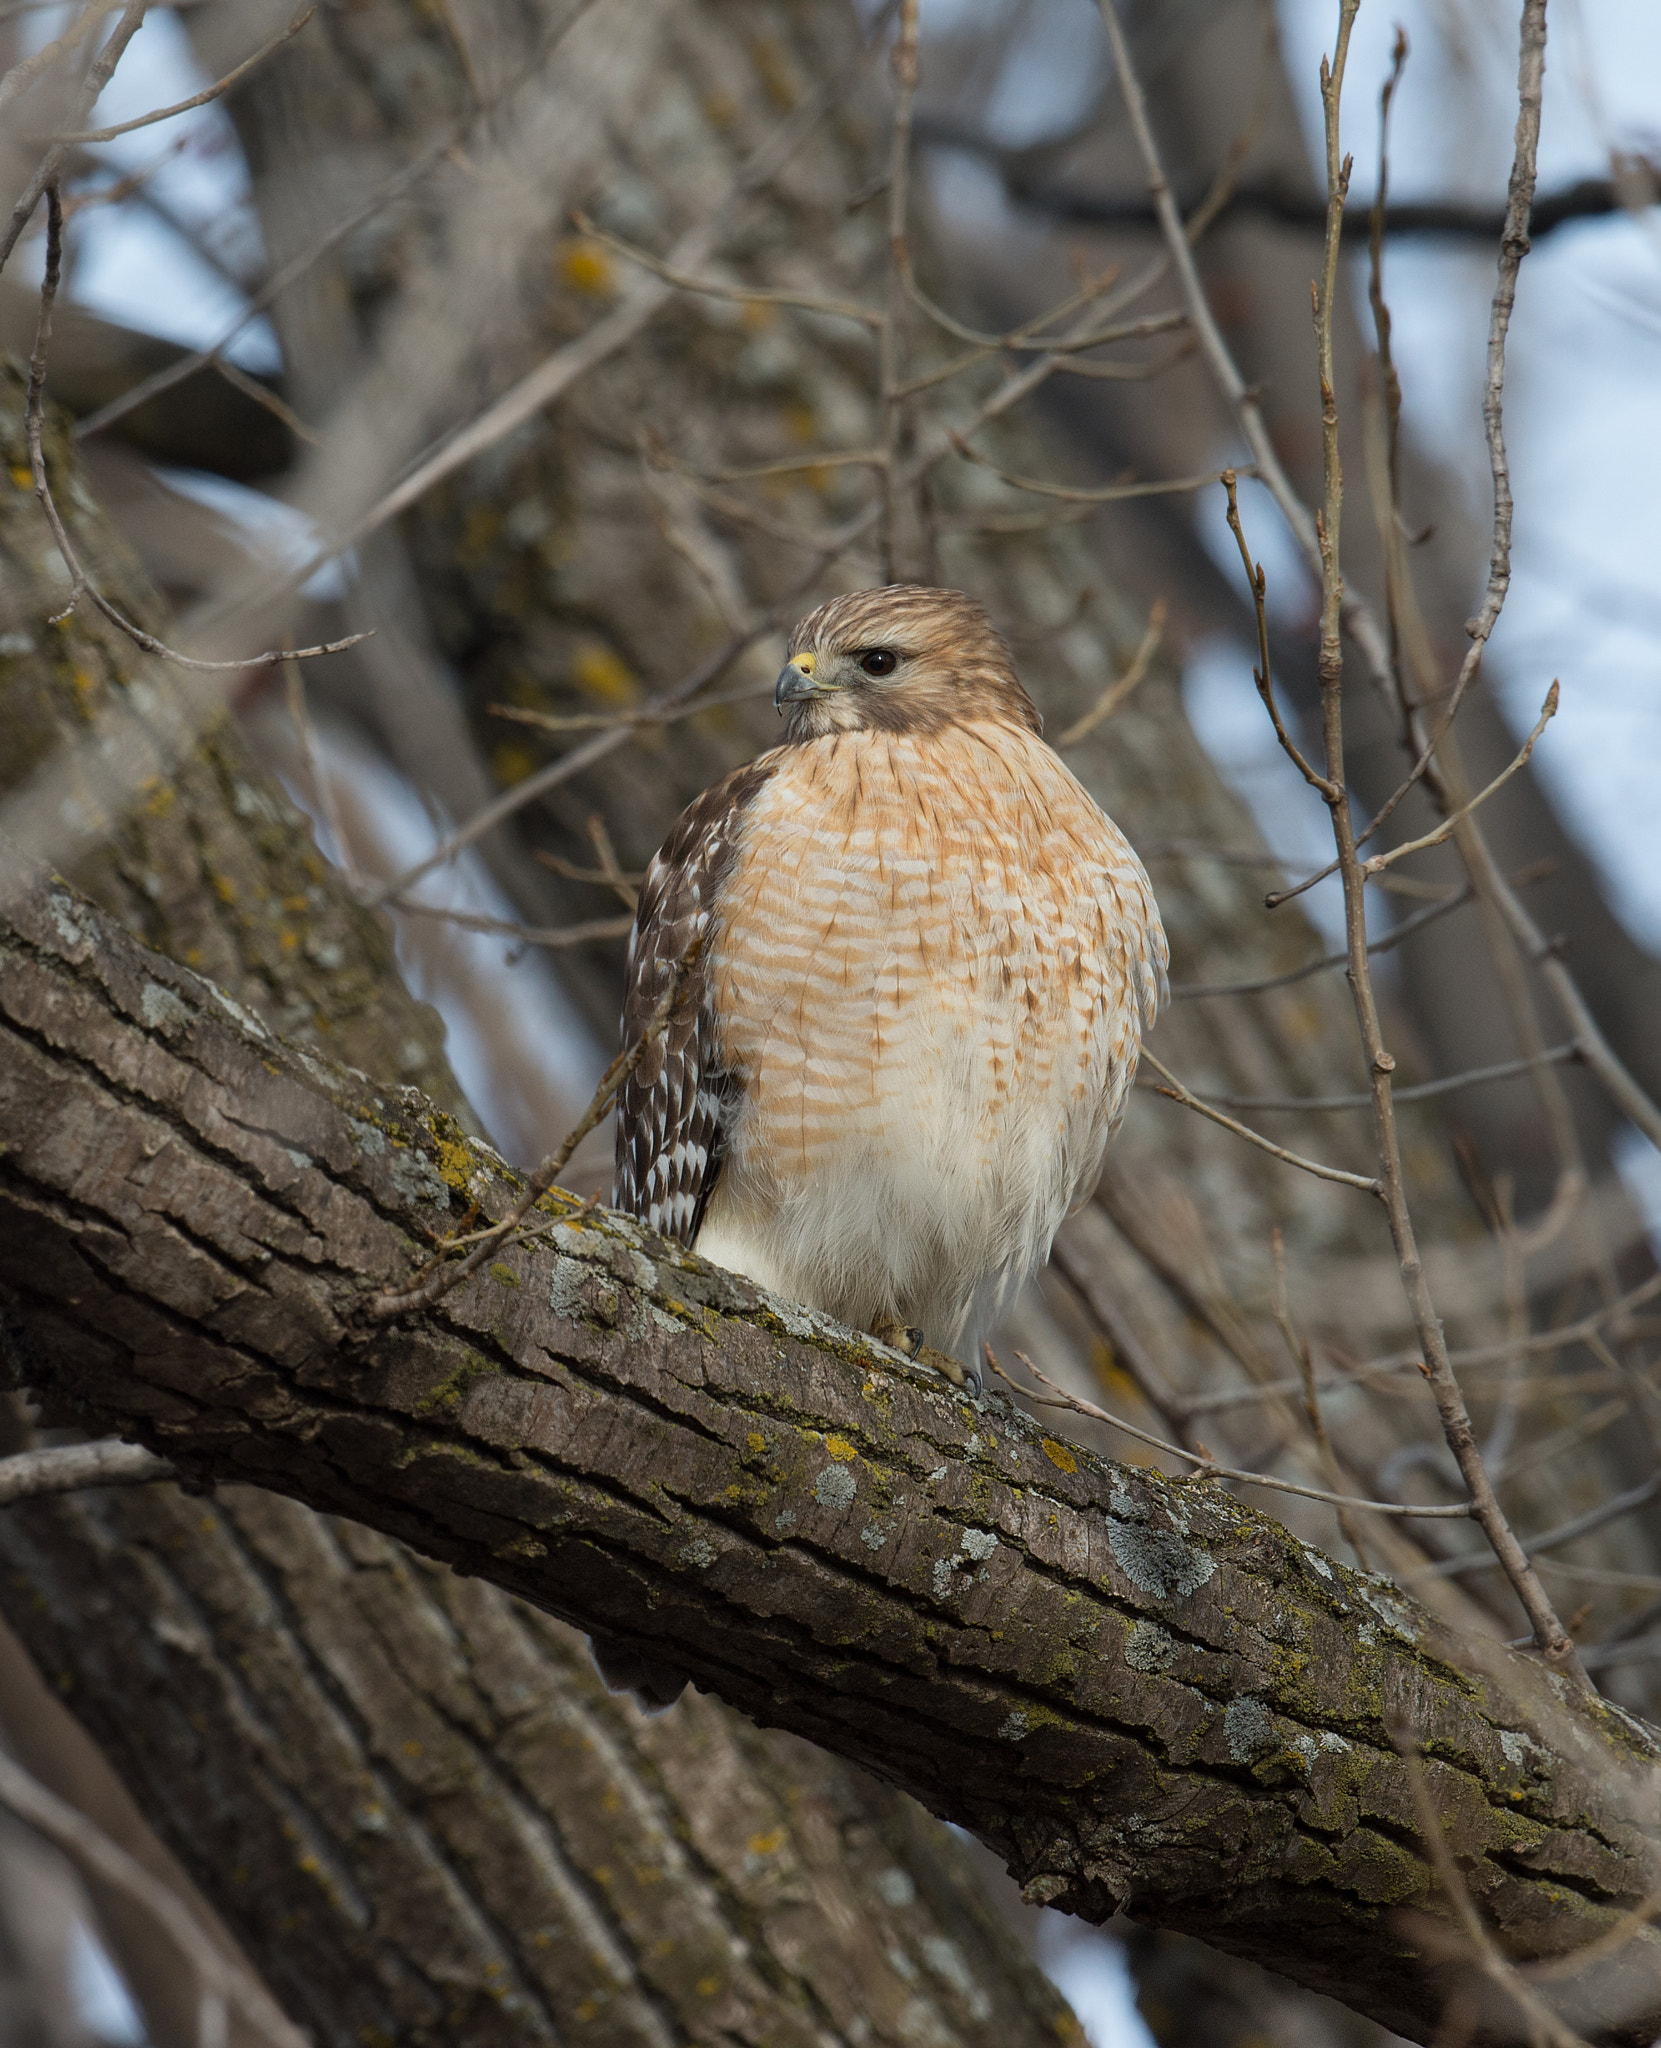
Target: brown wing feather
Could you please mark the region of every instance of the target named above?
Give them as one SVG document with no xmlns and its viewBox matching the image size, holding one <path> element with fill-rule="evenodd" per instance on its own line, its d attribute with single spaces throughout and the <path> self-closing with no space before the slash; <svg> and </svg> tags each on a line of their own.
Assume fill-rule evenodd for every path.
<svg viewBox="0 0 1661 2048">
<path fill-rule="evenodd" d="M 647 1051 L 618 1096 L 613 1206 L 638 1217 L 664 1235 L 692 1245 L 721 1167 L 724 1123 L 742 1085 L 722 1064 L 719 1020 L 713 1007 L 709 946 L 685 976 L 664 1031 Z M 633 1045 L 654 1014 L 674 970 L 716 915 L 718 896 L 736 856 L 736 837 L 745 812 L 774 770 L 775 760 L 765 756 L 714 785 L 687 809 L 651 863 L 644 880 L 628 952 L 621 1042 Z"/>
</svg>

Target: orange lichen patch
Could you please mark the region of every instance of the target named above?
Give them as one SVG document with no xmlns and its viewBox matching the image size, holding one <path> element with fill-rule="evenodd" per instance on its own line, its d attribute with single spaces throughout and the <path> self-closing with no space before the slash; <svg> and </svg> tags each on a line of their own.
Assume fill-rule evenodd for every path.
<svg viewBox="0 0 1661 2048">
<path fill-rule="evenodd" d="M 857 1447 L 845 1438 L 837 1435 L 831 1435 L 826 1440 L 826 1448 L 831 1459 L 839 1461 L 849 1461 L 857 1456 Z"/>
<path fill-rule="evenodd" d="M 752 1836 L 747 1845 L 749 1852 L 756 1855 L 765 1856 L 774 1854 L 783 1847 L 788 1837 L 786 1828 L 778 1827 Z"/>
<path fill-rule="evenodd" d="M 760 81 L 775 106 L 784 111 L 788 111 L 798 104 L 801 93 L 786 51 L 778 40 L 770 36 L 758 36 L 750 42 L 749 57 Z"/>
<path fill-rule="evenodd" d="M 794 401 L 784 406 L 781 411 L 781 423 L 788 438 L 800 446 L 811 443 L 818 435 L 818 421 L 815 409 L 805 401 Z"/>
<path fill-rule="evenodd" d="M 1041 1440 L 1041 1448 L 1051 1463 L 1064 1473 L 1072 1474 L 1077 1472 L 1077 1460 L 1071 1449 L 1063 1443 L 1047 1437 Z"/>
<path fill-rule="evenodd" d="M 1131 1376 L 1118 1361 L 1109 1346 L 1098 1341 L 1092 1348 L 1092 1365 L 1103 1386 L 1119 1400 L 1134 1400 L 1140 1398 L 1140 1391 Z"/>
<path fill-rule="evenodd" d="M 473 1173 L 473 1159 L 468 1147 L 463 1143 L 438 1136 L 435 1140 L 435 1156 L 440 1177 L 454 1190 L 465 1192 Z"/>
<path fill-rule="evenodd" d="M 495 747 L 491 755 L 493 773 L 502 787 L 509 787 L 525 779 L 537 765 L 537 758 L 530 748 L 518 742 L 503 742 Z"/>
<path fill-rule="evenodd" d="M 591 696 L 613 703 L 630 703 L 639 695 L 639 683 L 633 672 L 614 650 L 600 642 L 587 642 L 578 647 L 573 659 L 572 676 L 577 686 Z"/>
<path fill-rule="evenodd" d="M 615 290 L 615 269 L 602 244 L 588 239 L 576 239 L 563 244 L 556 259 L 557 272 L 562 281 L 573 290 L 592 295 L 608 294 Z"/>
</svg>

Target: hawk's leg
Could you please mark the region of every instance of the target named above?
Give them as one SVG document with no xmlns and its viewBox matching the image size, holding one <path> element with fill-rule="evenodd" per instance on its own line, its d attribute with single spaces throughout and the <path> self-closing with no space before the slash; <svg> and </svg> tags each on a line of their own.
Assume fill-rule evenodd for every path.
<svg viewBox="0 0 1661 2048">
<path fill-rule="evenodd" d="M 920 1328 L 895 1322 L 884 1322 L 870 1332 L 877 1340 L 907 1358 L 930 1367 L 948 1379 L 956 1387 L 979 1392 L 979 1378 L 956 1359 L 928 1345 Z"/>
</svg>

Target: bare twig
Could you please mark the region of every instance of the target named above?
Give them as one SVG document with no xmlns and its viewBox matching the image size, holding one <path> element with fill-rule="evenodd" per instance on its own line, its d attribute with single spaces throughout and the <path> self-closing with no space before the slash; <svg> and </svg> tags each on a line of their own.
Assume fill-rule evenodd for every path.
<svg viewBox="0 0 1661 2048">
<path fill-rule="evenodd" d="M 771 686 L 752 685 L 741 689 L 704 697 L 672 707 L 646 705 L 605 713 L 548 713 L 535 708 L 492 703 L 488 708 L 490 715 L 550 732 L 605 731 L 663 726 L 696 717 L 709 710 L 764 701 Z"/>
<path fill-rule="evenodd" d="M 1175 479 L 1122 483 L 1098 487 L 1071 487 L 1010 472 L 970 446 L 966 435 L 954 430 L 949 437 L 957 454 L 998 476 L 1004 483 L 1025 492 L 1083 504 L 1101 504 L 1194 492 L 1221 481 L 1228 472 L 1216 471 Z M 1248 467 L 1238 473 L 1255 474 Z"/>
<path fill-rule="evenodd" d="M 1330 802 L 1338 795 L 1329 778 L 1319 773 L 1308 761 L 1284 726 L 1273 692 L 1266 609 L 1266 578 L 1261 564 L 1254 561 L 1246 540 L 1239 512 L 1236 473 L 1231 469 L 1222 472 L 1221 479 L 1226 492 L 1227 522 L 1233 534 L 1253 598 L 1260 661 L 1253 671 L 1254 681 L 1281 748 L 1305 780 Z"/>
<path fill-rule="evenodd" d="M 305 2048 L 306 2038 L 283 2017 L 265 1993 L 204 1930 L 183 1900 L 78 1810 L 40 1784 L 11 1759 L 0 1752 L 0 1803 L 63 1851 L 83 1876 L 125 1896 L 145 1912 L 195 1973 L 198 1995 L 196 2048 L 224 2042 L 226 2013 L 233 2009 L 267 2048 Z"/>
<path fill-rule="evenodd" d="M 989 1368 L 1035 1405 L 1061 1407 L 1103 1423 L 1167 1455 L 1177 1458 L 1197 1468 L 1196 1476 L 1208 1480 L 1229 1480 L 1345 1508 L 1365 1509 L 1401 1519 L 1468 1519 L 1473 1511 L 1468 1503 L 1425 1507 L 1401 1503 L 1372 1501 L 1284 1480 L 1271 1475 L 1224 1466 L 1203 1452 L 1187 1450 L 1066 1391 L 1042 1372 L 1023 1351 L 1013 1353 L 1027 1372 L 1051 1393 L 1048 1398 L 1032 1395 L 1003 1369 L 989 1343 L 984 1348 Z"/>
<path fill-rule="evenodd" d="M 1550 2008 L 1518 1970 L 1501 1954 L 1480 1918 L 1464 1876 L 1447 1841 L 1443 1818 L 1427 1785 L 1416 1738 L 1403 1724 L 1395 1723 L 1390 1731 L 1407 1774 L 1418 1829 L 1463 1933 L 1465 1957 L 1492 1986 L 1518 2009 L 1528 2023 L 1529 2040 L 1543 2048 L 1589 2048 Z"/>
<path fill-rule="evenodd" d="M 285 28 L 219 80 L 186 100 L 130 120 L 99 129 L 61 133 L 52 138 L 57 144 L 86 145 L 106 143 L 128 133 L 165 121 L 210 103 L 239 83 L 276 51 L 300 33 L 315 15 L 314 5 L 307 8 Z"/>
<path fill-rule="evenodd" d="M 1172 984 L 1170 991 L 1171 1001 L 1262 993 L 1287 986 L 1332 968 L 1348 965 L 1348 950 L 1325 954 L 1298 967 L 1273 975 L 1235 983 Z M 1404 919 L 1380 937 L 1368 939 L 1368 953 L 1375 955 L 1394 949 L 1432 923 L 1471 902 L 1473 891 L 1469 882 L 1447 896 Z M 1240 864 L 1260 864 L 1255 857 L 1237 857 Z M 1144 860 L 1152 856 L 1149 848 L 1143 848 Z"/>
<path fill-rule="evenodd" d="M 581 211 L 572 214 L 572 224 L 582 236 L 614 251 L 626 261 L 654 275 L 677 291 L 739 303 L 789 308 L 850 320 L 876 331 L 881 326 L 882 312 L 855 302 L 777 288 L 739 286 L 723 281 L 692 276 L 672 258 L 663 260 L 601 228 Z"/>
<path fill-rule="evenodd" d="M 245 308 L 210 347 L 189 354 L 147 378 L 76 423 L 76 438 L 85 440 L 207 367 L 217 367 L 229 345 L 282 294 L 342 242 L 416 184 L 443 159 L 458 139 L 459 130 L 446 130 L 433 140 L 418 156 L 382 184 L 366 201 L 332 224 L 325 233 L 276 271 L 250 298 Z"/>
<path fill-rule="evenodd" d="M 878 424 L 884 460 L 879 480 L 882 498 L 877 537 L 885 584 L 899 580 L 898 551 L 903 496 L 896 471 L 907 422 L 907 401 L 901 389 L 904 380 L 906 277 L 909 270 L 908 225 L 911 126 L 919 75 L 918 42 L 919 0 L 900 0 L 898 33 L 889 61 L 895 89 L 889 162 L 888 219 L 889 275 L 885 307 L 878 329 Z"/>
<path fill-rule="evenodd" d="M 1474 1069 L 1413 1086 L 1394 1088 L 1393 1099 L 1396 1103 L 1427 1100 L 1468 1088 L 1532 1074 L 1538 1062 L 1535 1058 L 1525 1058 Z M 1208 1099 L 1217 1106 L 1252 1111 L 1320 1112 L 1372 1108 L 1374 1098 L 1369 1091 L 1318 1097 L 1267 1097 L 1216 1095 Z M 1551 1064 L 1572 1062 L 1581 1056 L 1578 1044 L 1571 1042 L 1549 1049 L 1542 1057 Z"/>
<path fill-rule="evenodd" d="M 1341 628 L 1345 615 L 1340 546 L 1343 482 L 1339 451 L 1333 337 L 1342 219 L 1351 166 L 1340 147 L 1340 110 L 1345 61 L 1358 0 L 1341 0 L 1334 56 L 1322 65 L 1328 224 L 1323 271 L 1313 302 L 1321 396 L 1324 499 L 1317 527 L 1322 593 L 1319 668 L 1329 810 L 1343 885 L 1350 985 L 1372 1093 L 1379 1173 L 1375 1186 L 1386 1210 L 1403 1286 L 1446 1439 L 1469 1493 L 1473 1511 L 1527 1615 L 1541 1656 L 1586 1685 L 1574 1648 L 1498 1501 L 1448 1356 L 1445 1335 L 1430 1292 L 1408 1203 L 1391 1087 L 1395 1059 L 1386 1049 L 1372 985 L 1367 939 L 1364 870 L 1358 855 L 1344 782 L 1343 663 Z"/>
<path fill-rule="evenodd" d="M 1284 1241 L 1278 1225 L 1272 1231 L 1272 1252 L 1275 1280 L 1275 1305 L 1276 1321 L 1300 1378 L 1304 1412 L 1333 1492 L 1341 1491 L 1342 1475 L 1321 1408 L 1315 1377 L 1312 1352 L 1308 1340 L 1296 1329 L 1291 1312 Z M 1338 1506 L 1336 1516 L 1340 1531 L 1364 1570 L 1370 1568 L 1366 1549 L 1349 1506 Z"/>
<path fill-rule="evenodd" d="M 1197 1097 L 1144 1047 L 1141 1058 L 1161 1075 L 1167 1085 L 1158 1091 L 1242 1138 L 1270 1155 L 1314 1176 L 1375 1195 L 1382 1194 L 1381 1182 L 1376 1177 L 1360 1175 L 1314 1161 L 1275 1143 Z"/>
<path fill-rule="evenodd" d="M 1075 745 L 1118 712 L 1147 675 L 1162 639 L 1168 611 L 1166 600 L 1160 597 L 1152 604 L 1146 629 L 1126 669 L 1106 686 L 1094 705 L 1053 742 L 1058 749 Z"/>
<path fill-rule="evenodd" d="M 48 226 L 46 256 L 36 337 L 31 359 L 26 402 L 26 436 L 35 491 L 71 581 L 68 601 L 47 623 L 57 625 L 73 613 L 84 595 L 101 615 L 147 653 L 194 671 L 233 673 L 340 652 L 370 637 L 362 631 L 338 640 L 298 650 L 272 649 L 247 658 L 208 660 L 182 654 L 127 618 L 87 576 L 60 516 L 48 481 L 43 448 L 44 416 L 43 392 L 54 306 L 60 278 L 63 216 L 59 189 L 55 183 L 47 189 Z"/>
<path fill-rule="evenodd" d="M 150 0 L 130 0 L 87 71 L 76 100 L 75 121 L 80 122 L 99 97 L 145 17 Z M 57 185 L 69 144 L 54 141 L 13 208 L 6 228 L 0 234 L 0 270 L 4 266 L 44 194 Z M 82 19 L 102 20 L 103 9 L 89 6 Z"/>
<path fill-rule="evenodd" d="M 1512 760 L 1489 784 L 1450 815 L 1435 829 L 1419 838 L 1398 844 L 1382 854 L 1372 856 L 1362 864 L 1363 876 L 1372 878 L 1409 855 L 1445 843 L 1468 817 L 1525 767 L 1546 726 L 1556 714 L 1560 700 L 1559 684 L 1555 679 L 1549 690 L 1540 715 L 1522 747 Z"/>
<path fill-rule="evenodd" d="M 584 1138 L 601 1122 L 615 1096 L 635 1070 L 647 1050 L 666 1029 L 684 981 L 701 954 L 704 938 L 700 933 L 674 967 L 659 1002 L 638 1039 L 610 1063 L 580 1121 L 531 1176 L 519 1201 L 498 1223 L 465 1239 L 455 1239 L 441 1249 L 441 1258 L 420 1271 L 405 1287 L 380 1293 L 365 1305 L 364 1314 L 377 1322 L 431 1307 L 475 1272 L 516 1231 L 532 1210 L 549 1192 Z M 472 1246 L 466 1257 L 452 1264 L 442 1263 L 442 1253 L 465 1243 Z"/>
<path fill-rule="evenodd" d="M 396 895 L 385 899 L 385 907 L 404 913 L 437 919 L 477 933 L 498 934 L 524 944 L 554 951 L 617 938 L 626 934 L 633 924 L 633 913 L 558 927 L 531 926 L 509 919 Z"/>
<path fill-rule="evenodd" d="M 173 1465 L 141 1446 L 112 1438 L 86 1443 L 39 1448 L 0 1458 L 0 1504 L 99 1486 L 145 1484 L 176 1477 Z"/>
</svg>

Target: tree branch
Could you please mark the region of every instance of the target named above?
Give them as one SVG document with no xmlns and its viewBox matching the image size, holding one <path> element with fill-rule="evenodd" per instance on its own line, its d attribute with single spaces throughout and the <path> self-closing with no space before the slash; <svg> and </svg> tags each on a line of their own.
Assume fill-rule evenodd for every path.
<svg viewBox="0 0 1661 2048">
<path fill-rule="evenodd" d="M 565 1226 L 551 1196 L 543 1229 L 425 1312 L 382 1326 L 360 1314 L 469 1203 L 496 1218 L 514 1205 L 514 1177 L 420 1100 L 283 1046 L 209 985 L 147 951 L 63 886 L 13 861 L 0 963 L 0 1266 L 20 1370 L 56 1411 L 141 1440 L 200 1482 L 245 1479 L 403 1537 L 431 1555 L 673 1663 L 759 1720 L 784 1725 L 908 1788 L 1004 1855 L 1031 1896 L 1101 1920 L 1117 1906 L 1252 1956 L 1423 2038 L 1436 2023 L 1440 1991 L 1397 1924 L 1398 1907 L 1451 1918 L 1391 1727 L 1410 1724 L 1452 1853 L 1500 1948 L 1516 1960 L 1566 1956 L 1612 1930 L 1652 1888 L 1654 1738 L 1605 1702 L 1577 1699 L 1532 1657 L 1456 1636 L 1403 1596 L 1323 1558 L 1219 1490 L 1097 1460 L 993 1401 L 974 1406 L 875 1346 L 602 1212 Z M 1596 1959 L 1603 2041 L 1638 2044 L 1661 2031 L 1661 1937 L 1630 1923 L 1626 1946 Z M 1572 1975 L 1551 1992 L 1577 2018 Z"/>
</svg>

